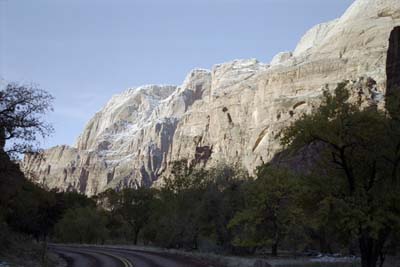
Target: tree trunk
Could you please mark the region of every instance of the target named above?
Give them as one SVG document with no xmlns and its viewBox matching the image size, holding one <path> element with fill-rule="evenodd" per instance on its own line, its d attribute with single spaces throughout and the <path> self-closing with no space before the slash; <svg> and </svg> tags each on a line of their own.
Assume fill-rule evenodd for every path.
<svg viewBox="0 0 400 267">
<path fill-rule="evenodd" d="M 47 236 L 45 236 L 43 240 L 42 256 L 42 265 L 43 267 L 47 267 L 48 266 L 47 261 Z"/>
<path fill-rule="evenodd" d="M 383 251 L 380 253 L 379 262 L 379 266 L 382 267 L 383 267 L 383 265 L 385 261 L 385 254 Z"/>
<path fill-rule="evenodd" d="M 330 253 L 331 255 L 332 251 L 331 246 L 327 238 L 326 229 L 322 228 L 321 229 L 318 236 L 319 242 L 320 252 L 325 253 Z"/>
<path fill-rule="evenodd" d="M 272 256 L 278 256 L 278 246 L 280 238 L 279 227 L 278 228 L 277 217 L 276 215 L 277 213 L 275 210 L 274 212 L 273 222 L 274 236 L 273 241 L 274 243 L 272 244 L 271 253 Z"/>
<path fill-rule="evenodd" d="M 391 232 L 391 228 L 385 228 L 380 230 L 378 234 L 378 238 L 371 237 L 370 231 L 366 230 L 361 230 L 361 235 L 359 239 L 362 267 L 376 267 L 379 259 L 383 262 L 385 253 L 384 254 L 384 249 L 387 239 Z"/>
<path fill-rule="evenodd" d="M 196 234 L 198 233 L 194 234 L 193 241 L 193 249 L 196 250 L 198 249 L 198 234 Z"/>
<path fill-rule="evenodd" d="M 134 240 L 134 245 L 137 245 L 138 241 L 139 234 L 140 230 L 140 228 L 136 228 L 134 231 L 134 238 L 133 242 Z"/>
<path fill-rule="evenodd" d="M 4 152 L 5 142 L 6 144 L 5 135 L 5 130 L 3 126 L 0 126 L 0 152 Z"/>
<path fill-rule="evenodd" d="M 277 242 L 273 244 L 271 250 L 271 255 L 274 256 L 278 256 L 278 244 Z"/>
<path fill-rule="evenodd" d="M 361 259 L 361 263 L 362 267 L 376 267 L 378 260 L 379 257 L 383 248 L 383 243 L 379 242 L 379 241 L 372 238 L 370 236 L 368 233 L 363 233 L 359 240 L 360 245 Z"/>
</svg>

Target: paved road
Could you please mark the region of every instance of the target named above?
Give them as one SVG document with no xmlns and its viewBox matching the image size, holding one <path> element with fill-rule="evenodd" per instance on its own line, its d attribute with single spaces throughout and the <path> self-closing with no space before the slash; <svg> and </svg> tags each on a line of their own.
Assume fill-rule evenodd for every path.
<svg viewBox="0 0 400 267">
<path fill-rule="evenodd" d="M 90 247 L 55 245 L 51 245 L 50 249 L 64 258 L 67 262 L 69 267 L 207 267 L 211 265 L 209 264 L 185 257 L 163 253 L 159 253 L 121 248 L 97 247 Z"/>
</svg>

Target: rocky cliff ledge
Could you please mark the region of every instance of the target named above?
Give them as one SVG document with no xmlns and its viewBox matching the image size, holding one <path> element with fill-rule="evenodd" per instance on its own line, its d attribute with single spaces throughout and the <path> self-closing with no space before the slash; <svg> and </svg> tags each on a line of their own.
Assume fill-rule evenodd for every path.
<svg viewBox="0 0 400 267">
<path fill-rule="evenodd" d="M 308 112 L 319 103 L 323 88 L 333 89 L 337 83 L 343 80 L 350 80 L 353 88 L 358 89 L 359 77 L 370 77 L 378 83 L 366 92 L 370 101 L 379 101 L 386 92 L 386 63 L 390 35 L 395 26 L 400 25 L 400 0 L 356 0 L 341 18 L 315 26 L 305 34 L 294 51 L 280 53 L 267 65 L 254 60 L 238 60 L 214 66 L 211 70 L 194 70 L 189 73 L 181 86 L 146 86 L 128 90 L 112 98 L 105 107 L 90 120 L 74 147 L 59 146 L 46 150 L 40 155 L 26 155 L 22 169 L 34 180 L 50 188 L 58 188 L 64 190 L 75 190 L 92 195 L 109 188 L 131 187 L 141 185 L 149 186 L 160 180 L 172 161 L 188 158 L 192 163 L 207 167 L 220 163 L 241 164 L 251 172 L 258 165 L 271 159 L 281 149 L 274 135 L 303 113 Z"/>
</svg>

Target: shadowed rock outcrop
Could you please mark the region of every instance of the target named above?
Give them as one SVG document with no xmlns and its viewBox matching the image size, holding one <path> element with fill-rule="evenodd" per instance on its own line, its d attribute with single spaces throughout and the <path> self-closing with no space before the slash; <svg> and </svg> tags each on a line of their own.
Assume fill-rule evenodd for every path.
<svg viewBox="0 0 400 267">
<path fill-rule="evenodd" d="M 386 67 L 387 77 L 387 85 L 388 91 L 389 93 L 391 89 L 396 88 L 400 88 L 400 26 L 396 27 L 395 27 L 391 33 L 389 41 L 388 58 Z"/>
<path fill-rule="evenodd" d="M 399 118 L 400 114 L 400 27 L 395 27 L 391 33 L 389 41 L 389 47 L 388 51 L 386 68 L 387 80 L 386 105 L 388 109 L 392 116 Z"/>
</svg>

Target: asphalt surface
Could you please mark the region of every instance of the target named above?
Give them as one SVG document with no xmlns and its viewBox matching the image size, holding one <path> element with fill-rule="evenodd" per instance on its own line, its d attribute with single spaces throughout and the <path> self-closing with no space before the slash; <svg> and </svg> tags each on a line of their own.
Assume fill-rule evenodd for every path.
<svg viewBox="0 0 400 267">
<path fill-rule="evenodd" d="M 49 249 L 58 254 L 67 261 L 69 267 L 208 267 L 210 264 L 185 257 L 171 254 L 145 251 L 122 248 L 99 247 L 99 246 L 92 247 L 88 246 L 51 245 Z"/>
</svg>

